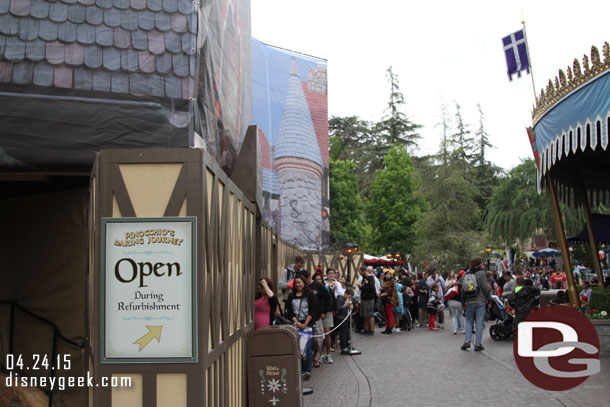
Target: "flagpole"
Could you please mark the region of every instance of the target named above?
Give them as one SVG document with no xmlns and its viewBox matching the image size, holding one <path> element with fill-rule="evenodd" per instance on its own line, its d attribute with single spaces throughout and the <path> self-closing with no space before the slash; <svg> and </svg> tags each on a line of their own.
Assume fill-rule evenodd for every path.
<svg viewBox="0 0 610 407">
<path fill-rule="evenodd" d="M 525 23 L 524 17 L 522 12 L 522 22 L 527 53 L 528 54 L 529 64 L 530 74 L 532 82 L 533 89 L 534 95 L 534 99 L 535 103 L 537 101 L 536 90 L 534 82 L 534 78 L 532 65 L 532 61 L 531 54 L 529 50 L 529 46 L 527 38 Z"/>
</svg>

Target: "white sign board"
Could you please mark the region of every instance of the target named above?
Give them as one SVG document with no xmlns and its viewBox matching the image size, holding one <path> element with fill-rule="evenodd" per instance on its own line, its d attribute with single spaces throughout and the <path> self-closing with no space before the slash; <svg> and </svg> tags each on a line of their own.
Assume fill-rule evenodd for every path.
<svg viewBox="0 0 610 407">
<path fill-rule="evenodd" d="M 196 246 L 196 217 L 177 217 L 173 218 L 102 218 L 102 329 L 103 362 L 196 362 L 196 264 L 195 260 Z"/>
</svg>

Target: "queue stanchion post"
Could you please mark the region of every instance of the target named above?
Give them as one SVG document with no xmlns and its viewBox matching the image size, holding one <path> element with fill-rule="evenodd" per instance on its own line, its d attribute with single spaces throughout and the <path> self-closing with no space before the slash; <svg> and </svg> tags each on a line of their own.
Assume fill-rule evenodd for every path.
<svg viewBox="0 0 610 407">
<path fill-rule="evenodd" d="M 353 344 L 353 339 L 356 335 L 353 335 L 352 326 L 352 313 L 350 312 L 348 316 L 350 325 L 349 330 L 350 336 L 349 334 L 350 348 L 348 354 L 351 356 L 357 355 L 361 355 L 362 353 L 361 351 L 354 349 Z"/>
</svg>

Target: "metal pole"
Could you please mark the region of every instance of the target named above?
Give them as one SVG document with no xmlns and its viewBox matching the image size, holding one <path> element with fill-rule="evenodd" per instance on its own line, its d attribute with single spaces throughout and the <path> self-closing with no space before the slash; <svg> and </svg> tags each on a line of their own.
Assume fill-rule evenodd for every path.
<svg viewBox="0 0 610 407">
<path fill-rule="evenodd" d="M 555 187 L 552 181 L 550 170 L 547 170 L 546 176 L 546 180 L 551 206 L 552 213 L 559 242 L 564 265 L 564 271 L 566 275 L 568 284 L 568 292 L 570 303 L 575 307 L 579 305 L 579 300 L 574 278 L 572 271 L 572 265 L 570 255 L 568 248 L 559 205 L 556 194 Z"/>
<path fill-rule="evenodd" d="M 594 266 L 599 283 L 602 287 L 605 287 L 601 267 L 600 261 L 598 253 L 598 248 L 594 233 L 594 228 L 592 220 L 590 207 L 583 179 L 582 174 L 579 174 L 578 178 L 580 199 L 583 206 L 589 236 L 591 251 L 592 251 Z"/>
<path fill-rule="evenodd" d="M 353 346 L 353 339 L 355 335 L 353 335 L 352 325 L 351 310 L 348 314 L 347 318 L 349 318 L 349 324 L 350 324 L 349 328 L 350 348 L 349 353 L 351 356 L 356 355 L 360 355 L 362 352 L 358 350 L 355 350 Z"/>
<path fill-rule="evenodd" d="M 527 38 L 525 23 L 525 19 L 522 15 L 522 21 L 526 46 L 526 49 L 528 56 L 530 75 L 531 77 L 534 95 L 534 100 L 536 101 L 537 100 L 535 84 L 534 83 L 534 78 L 532 66 L 532 62 L 531 55 L 529 51 L 529 44 Z"/>
</svg>

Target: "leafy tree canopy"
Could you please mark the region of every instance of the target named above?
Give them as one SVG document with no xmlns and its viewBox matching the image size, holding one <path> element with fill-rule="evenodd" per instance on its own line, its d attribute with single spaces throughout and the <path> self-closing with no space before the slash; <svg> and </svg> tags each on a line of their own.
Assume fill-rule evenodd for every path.
<svg viewBox="0 0 610 407">
<path fill-rule="evenodd" d="M 373 234 L 371 244 L 374 250 L 379 251 L 393 247 L 403 253 L 412 253 L 415 239 L 415 224 L 425 208 L 425 202 L 419 191 L 420 183 L 409 154 L 404 148 L 392 145 L 384 159 L 385 169 L 377 170 L 371 184 L 370 196 L 366 205 L 367 218 L 372 228 Z"/>
</svg>

